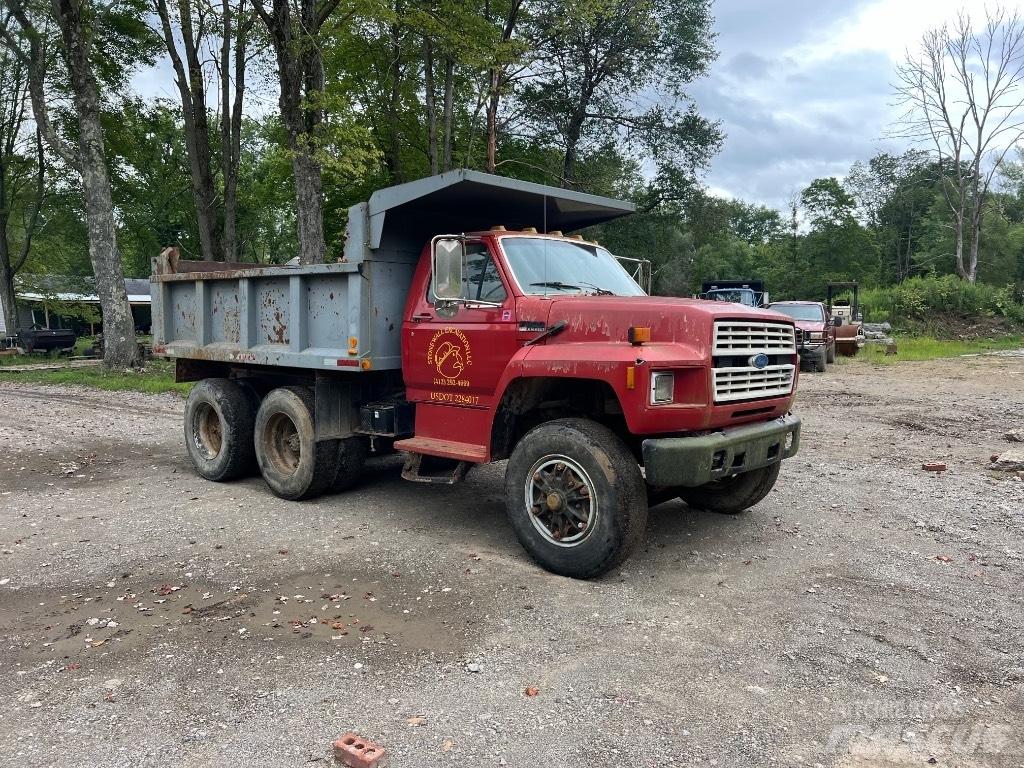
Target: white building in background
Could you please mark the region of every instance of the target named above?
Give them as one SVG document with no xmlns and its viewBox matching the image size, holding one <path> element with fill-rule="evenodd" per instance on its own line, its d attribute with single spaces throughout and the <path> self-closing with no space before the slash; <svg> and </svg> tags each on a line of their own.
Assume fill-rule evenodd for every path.
<svg viewBox="0 0 1024 768">
<path fill-rule="evenodd" d="M 61 328 L 90 325 L 78 320 L 70 320 L 60 314 L 60 304 L 94 305 L 99 312 L 99 300 L 91 278 L 69 278 L 57 276 L 35 277 L 31 285 L 26 281 L 20 281 L 16 289 L 16 297 L 18 324 L 21 329 L 35 325 L 46 328 Z M 125 285 L 137 329 L 148 333 L 151 322 L 151 300 L 150 283 L 148 279 L 126 278 Z M 19 328 L 7 329 L 6 324 L 6 312 L 0 312 L 0 338 L 16 335 Z M 84 334 L 99 331 L 99 324 L 92 324 L 96 327 L 81 329 Z M 4 300 L 0 296 L 0 309 Z"/>
</svg>

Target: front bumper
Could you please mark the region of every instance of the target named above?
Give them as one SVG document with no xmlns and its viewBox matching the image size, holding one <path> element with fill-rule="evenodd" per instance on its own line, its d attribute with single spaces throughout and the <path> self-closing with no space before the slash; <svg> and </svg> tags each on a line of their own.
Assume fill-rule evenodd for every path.
<svg viewBox="0 0 1024 768">
<path fill-rule="evenodd" d="M 660 487 L 696 487 L 718 479 L 765 467 L 795 455 L 799 449 L 800 417 L 789 414 L 773 420 L 723 429 L 711 433 L 688 437 L 653 438 L 642 441 L 642 452 L 647 484 Z"/>
</svg>

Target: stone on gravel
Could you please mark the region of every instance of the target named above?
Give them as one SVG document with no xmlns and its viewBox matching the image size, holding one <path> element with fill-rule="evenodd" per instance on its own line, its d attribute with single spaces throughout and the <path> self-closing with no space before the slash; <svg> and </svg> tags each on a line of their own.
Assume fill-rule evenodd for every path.
<svg viewBox="0 0 1024 768">
<path fill-rule="evenodd" d="M 1011 442 L 1024 442 L 1024 429 L 1009 430 L 1005 435 L 1005 439 Z"/>
<path fill-rule="evenodd" d="M 1015 448 L 1006 451 L 997 456 L 993 462 L 989 465 L 989 469 L 999 471 L 1009 472 L 1020 471 L 1024 471 L 1024 449 L 1019 449 Z"/>
</svg>

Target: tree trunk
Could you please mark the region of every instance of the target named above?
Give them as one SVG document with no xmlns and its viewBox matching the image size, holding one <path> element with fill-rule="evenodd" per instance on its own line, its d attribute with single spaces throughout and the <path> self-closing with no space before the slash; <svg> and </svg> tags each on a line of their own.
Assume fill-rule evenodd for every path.
<svg viewBox="0 0 1024 768">
<path fill-rule="evenodd" d="M 497 118 L 501 88 L 504 76 L 504 70 L 499 67 L 491 67 L 489 75 L 489 83 L 488 102 L 486 115 L 487 129 L 487 149 L 486 168 L 488 173 L 494 173 L 496 168 L 497 122 Z M 502 31 L 501 44 L 507 43 L 511 38 L 515 29 L 522 0 L 513 0 L 509 8 Z"/>
<path fill-rule="evenodd" d="M 438 174 L 438 153 L 437 117 L 434 76 L 433 46 L 429 38 L 425 36 L 423 42 L 425 104 L 427 123 L 427 152 L 431 176 Z"/>
<path fill-rule="evenodd" d="M 116 241 L 116 232 L 109 176 L 106 162 L 104 138 L 100 121 L 100 97 L 89 54 L 87 31 L 83 29 L 80 7 L 74 0 L 53 0 L 53 9 L 61 31 L 73 93 L 73 99 L 78 126 L 79 159 L 83 183 L 89 239 L 89 251 L 103 317 L 104 363 L 111 368 L 133 367 L 140 361 L 134 323 L 126 292 L 122 264 Z"/>
<path fill-rule="evenodd" d="M 235 222 L 234 199 L 231 200 L 231 208 L 229 212 L 229 199 L 234 197 L 233 191 L 229 191 L 229 184 L 233 162 L 233 153 L 230 91 L 231 85 L 231 55 L 233 34 L 232 21 L 232 9 L 230 0 L 223 0 L 221 7 L 222 23 L 220 57 L 218 68 L 220 97 L 219 102 L 220 114 L 221 170 L 224 187 L 223 201 L 224 215 L 222 238 L 222 253 L 225 261 L 234 261 L 235 239 Z"/>
<path fill-rule="evenodd" d="M 443 119 L 444 142 L 443 148 L 442 171 L 448 172 L 452 167 L 453 136 L 454 86 L 454 60 L 448 55 L 445 60 Z"/>
<path fill-rule="evenodd" d="M 404 180 L 401 156 L 401 139 L 399 127 L 399 106 L 402 69 L 401 46 L 401 27 L 397 24 L 392 24 L 389 30 L 389 34 L 391 46 L 390 89 L 387 111 L 389 149 L 386 160 L 393 182 L 397 184 Z M 401 3 L 396 3 L 395 7 L 396 15 L 401 14 Z"/>
<path fill-rule="evenodd" d="M 209 131 L 204 78 L 192 22 L 192 0 L 178 0 L 179 22 L 186 58 L 184 63 L 178 52 L 171 21 L 165 0 L 155 0 L 156 9 L 161 20 L 165 45 L 172 63 L 181 102 L 191 183 L 196 210 L 200 248 L 204 260 L 217 260 L 221 254 L 217 244 L 216 225 L 216 210 L 209 141 Z"/>
<path fill-rule="evenodd" d="M 501 78 L 501 71 L 493 67 L 490 72 L 490 84 L 486 115 L 486 131 L 487 135 L 486 152 L 486 172 L 494 174 L 496 169 L 497 119 L 500 94 L 499 90 Z"/>
<path fill-rule="evenodd" d="M 18 317 L 16 307 L 15 277 L 24 265 L 30 252 L 33 239 L 39 227 L 39 220 L 45 194 L 45 159 L 41 132 L 38 126 L 35 132 L 36 164 L 34 198 L 29 216 L 25 223 L 21 246 L 17 255 L 12 254 L 9 227 L 10 212 L 15 202 L 14 198 L 15 192 L 7 185 L 8 160 L 13 154 L 14 141 L 22 126 L 22 120 L 18 117 L 5 125 L 11 132 L 0 156 L 0 290 L 8 335 L 18 331 Z M 14 115 L 21 114 L 21 107 L 16 107 Z"/>
<path fill-rule="evenodd" d="M 14 273 L 5 263 L 0 264 L 0 295 L 3 305 L 6 333 L 10 335 L 16 334 L 18 330 L 18 322 L 15 302 Z M 0 242 L 0 249 L 5 249 L 4 245 Z"/>
<path fill-rule="evenodd" d="M 954 215 L 955 239 L 955 266 L 958 276 L 964 279 L 968 279 L 964 261 L 964 243 L 963 220 L 962 212 Z"/>
<path fill-rule="evenodd" d="M 221 72 L 221 119 L 222 163 L 224 184 L 223 213 L 224 218 L 222 244 L 225 261 L 238 261 L 237 228 L 237 189 L 240 160 L 240 143 L 243 103 L 245 87 L 246 46 L 250 25 L 245 19 L 245 0 L 239 0 L 234 30 L 232 33 L 230 0 L 223 0 L 224 27 L 222 49 Z M 228 44 L 234 34 L 234 97 L 232 102 L 230 95 L 230 48 Z"/>
<path fill-rule="evenodd" d="M 323 228 L 322 191 L 322 168 L 315 154 L 318 130 L 323 118 L 323 110 L 314 103 L 323 87 L 323 67 L 321 50 L 313 38 L 319 28 L 314 0 L 302 0 L 297 32 L 293 27 L 289 0 L 274 0 L 271 13 L 267 13 L 260 3 L 256 2 L 256 8 L 270 32 L 277 56 L 280 86 L 280 111 L 291 153 L 296 197 L 300 263 L 306 264 L 323 263 L 327 254 Z"/>
<path fill-rule="evenodd" d="M 579 143 L 582 133 L 584 118 L 582 113 L 578 112 L 571 117 L 566 135 L 566 145 L 561 184 L 563 188 L 575 186 L 578 160 Z"/>
</svg>

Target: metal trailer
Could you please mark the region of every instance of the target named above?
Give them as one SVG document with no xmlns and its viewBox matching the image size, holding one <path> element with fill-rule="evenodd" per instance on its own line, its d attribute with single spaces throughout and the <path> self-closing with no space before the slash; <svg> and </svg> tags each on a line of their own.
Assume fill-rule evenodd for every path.
<svg viewBox="0 0 1024 768">
<path fill-rule="evenodd" d="M 305 266 L 206 265 L 211 271 L 173 272 L 162 260 L 153 260 L 153 352 L 180 360 L 315 370 L 357 372 L 399 370 L 401 366 L 400 330 L 406 295 L 424 245 L 437 233 L 485 230 L 493 226 L 572 231 L 634 212 L 630 203 L 467 170 L 458 170 L 373 192 L 368 202 L 350 207 L 343 256 L 337 263 Z M 179 365 L 179 380 L 202 378 L 188 375 L 189 365 Z"/>
</svg>

